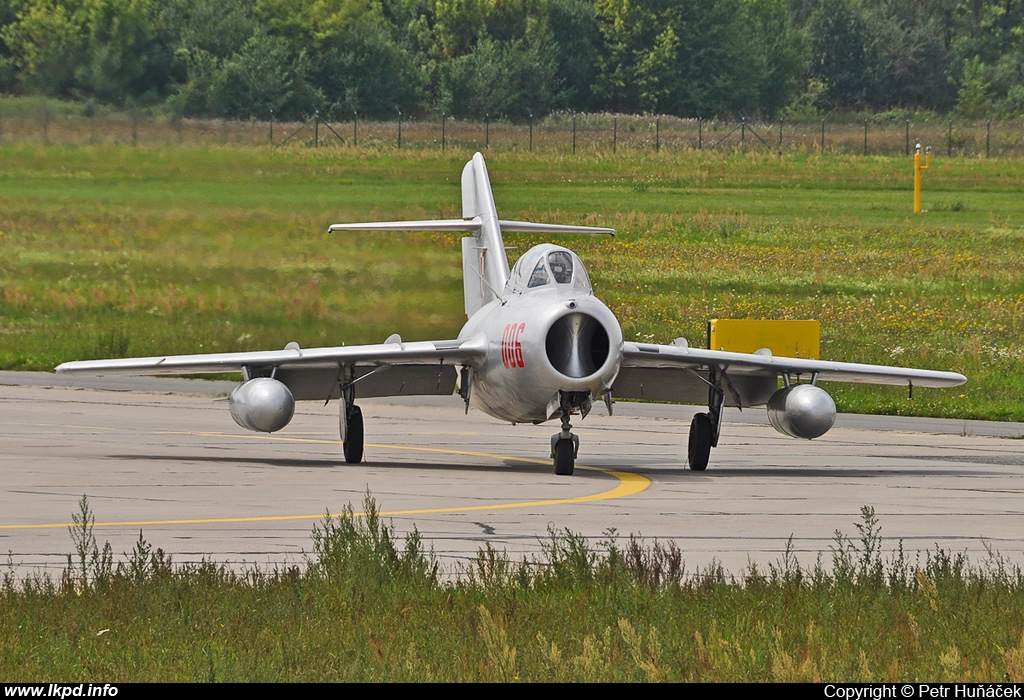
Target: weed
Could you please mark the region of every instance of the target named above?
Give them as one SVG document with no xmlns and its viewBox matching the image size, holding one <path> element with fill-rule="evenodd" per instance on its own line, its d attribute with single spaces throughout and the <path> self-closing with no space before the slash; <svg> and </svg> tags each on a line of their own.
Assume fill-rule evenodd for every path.
<svg viewBox="0 0 1024 700">
<path fill-rule="evenodd" d="M 384 587 L 397 583 L 429 587 L 437 585 L 439 565 L 432 552 L 425 550 L 420 534 L 415 530 L 405 537 L 402 551 L 395 546 L 396 538 L 394 528 L 381 519 L 375 499 L 368 492 L 364 499 L 363 512 L 357 515 L 349 504 L 340 515 L 325 514 L 321 523 L 314 525 L 312 534 L 313 556 L 307 563 L 312 576 L 351 585 Z"/>
<path fill-rule="evenodd" d="M 72 524 L 68 529 L 75 549 L 74 558 L 68 554 L 62 587 L 80 594 L 94 587 L 106 585 L 109 581 L 113 572 L 113 556 L 109 541 L 100 549 L 94 534 L 95 518 L 88 501 L 87 495 L 83 495 L 78 504 L 78 511 L 72 514 Z"/>
<path fill-rule="evenodd" d="M 500 617 L 496 621 L 485 606 L 481 605 L 478 609 L 478 633 L 486 653 L 484 667 L 484 680 L 492 680 L 502 682 L 510 682 L 518 679 L 517 666 L 517 649 L 509 643 L 507 631 Z"/>
<path fill-rule="evenodd" d="M 596 567 L 599 560 L 597 553 L 591 549 L 585 537 L 566 529 L 561 531 L 549 525 L 547 539 L 541 543 L 545 564 L 541 569 L 543 579 L 563 585 L 576 586 L 589 584 L 594 580 Z"/>
<path fill-rule="evenodd" d="M 623 618 L 618 621 L 618 628 L 636 665 L 643 671 L 648 681 L 655 682 L 665 681 L 665 674 L 660 666 L 661 646 L 659 642 L 657 628 L 652 626 L 646 639 L 636 631 L 628 620 Z"/>
</svg>

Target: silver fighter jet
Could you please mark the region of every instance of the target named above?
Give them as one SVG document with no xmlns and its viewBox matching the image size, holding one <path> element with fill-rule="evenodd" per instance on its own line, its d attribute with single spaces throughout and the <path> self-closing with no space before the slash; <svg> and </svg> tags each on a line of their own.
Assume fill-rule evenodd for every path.
<svg viewBox="0 0 1024 700">
<path fill-rule="evenodd" d="M 501 421 L 538 423 L 558 419 L 562 428 L 550 440 L 555 474 L 571 476 L 580 447 L 569 418 L 588 415 L 594 401 L 604 401 L 611 412 L 612 397 L 706 404 L 709 410 L 694 415 L 689 432 L 688 463 L 691 470 L 704 470 L 719 439 L 724 406 L 767 406 L 772 425 L 783 434 L 811 440 L 831 429 L 837 412 L 832 397 L 817 385 L 818 380 L 938 387 L 961 385 L 967 378 L 957 373 L 773 356 L 765 351 L 749 354 L 691 348 L 681 338 L 667 346 L 625 341 L 615 315 L 595 295 L 582 262 L 570 249 L 547 243 L 530 248 L 510 269 L 502 237 L 504 232 L 614 234 L 612 229 L 499 220 L 484 159 L 478 152 L 462 172 L 462 219 L 332 225 L 330 231 L 421 230 L 462 233 L 465 311 L 469 319 L 456 339 L 407 343 L 394 334 L 382 344 L 305 349 L 291 342 L 282 350 L 67 362 L 55 370 L 68 375 L 156 375 L 241 372 L 242 381 L 229 396 L 229 412 L 240 426 L 258 432 L 275 432 L 290 423 L 296 400 L 340 400 L 340 431 L 346 462 L 359 463 L 363 456 L 364 427 L 357 397 L 436 394 L 455 395 Z"/>
</svg>

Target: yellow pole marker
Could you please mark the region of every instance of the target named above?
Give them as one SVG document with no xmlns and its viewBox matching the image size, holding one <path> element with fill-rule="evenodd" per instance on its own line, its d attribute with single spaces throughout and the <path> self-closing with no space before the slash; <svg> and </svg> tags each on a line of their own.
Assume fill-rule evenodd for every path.
<svg viewBox="0 0 1024 700">
<path fill-rule="evenodd" d="M 922 165 L 922 155 L 921 144 L 917 143 L 914 161 L 914 212 L 919 214 L 922 210 L 921 205 L 921 174 L 923 170 L 930 169 L 931 146 L 926 148 L 924 154 L 925 165 Z"/>
</svg>

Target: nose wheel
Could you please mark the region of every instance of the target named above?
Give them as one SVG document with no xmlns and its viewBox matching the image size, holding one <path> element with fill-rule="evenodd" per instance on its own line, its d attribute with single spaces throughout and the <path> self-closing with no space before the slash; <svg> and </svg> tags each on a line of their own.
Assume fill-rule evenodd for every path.
<svg viewBox="0 0 1024 700">
<path fill-rule="evenodd" d="M 579 448 L 579 438 L 571 432 L 570 413 L 572 405 L 563 398 L 563 403 L 561 411 L 561 431 L 551 437 L 551 456 L 553 460 L 556 475 L 567 476 L 574 474 L 574 464 Z"/>
<path fill-rule="evenodd" d="M 574 464 L 576 452 L 578 448 L 578 437 L 573 439 L 559 439 L 555 441 L 553 449 L 553 460 L 556 475 L 567 476 L 574 474 Z"/>
</svg>

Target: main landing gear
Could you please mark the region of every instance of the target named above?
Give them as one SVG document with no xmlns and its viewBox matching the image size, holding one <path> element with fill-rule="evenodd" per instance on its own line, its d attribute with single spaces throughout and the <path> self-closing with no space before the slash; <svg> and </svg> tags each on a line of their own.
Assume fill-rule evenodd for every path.
<svg viewBox="0 0 1024 700">
<path fill-rule="evenodd" d="M 551 437 L 551 454 L 556 475 L 567 476 L 574 474 L 574 464 L 579 448 L 579 438 L 571 432 L 570 414 L 573 409 L 578 408 L 584 418 L 591 408 L 590 395 L 585 392 L 560 392 L 561 431 Z"/>
<path fill-rule="evenodd" d="M 711 371 L 707 381 L 709 388 L 709 411 L 695 414 L 691 420 L 688 443 L 688 467 L 694 471 L 704 471 L 708 466 L 711 448 L 717 446 L 720 430 L 725 395 L 722 386 L 722 378 L 717 372 Z"/>
</svg>

